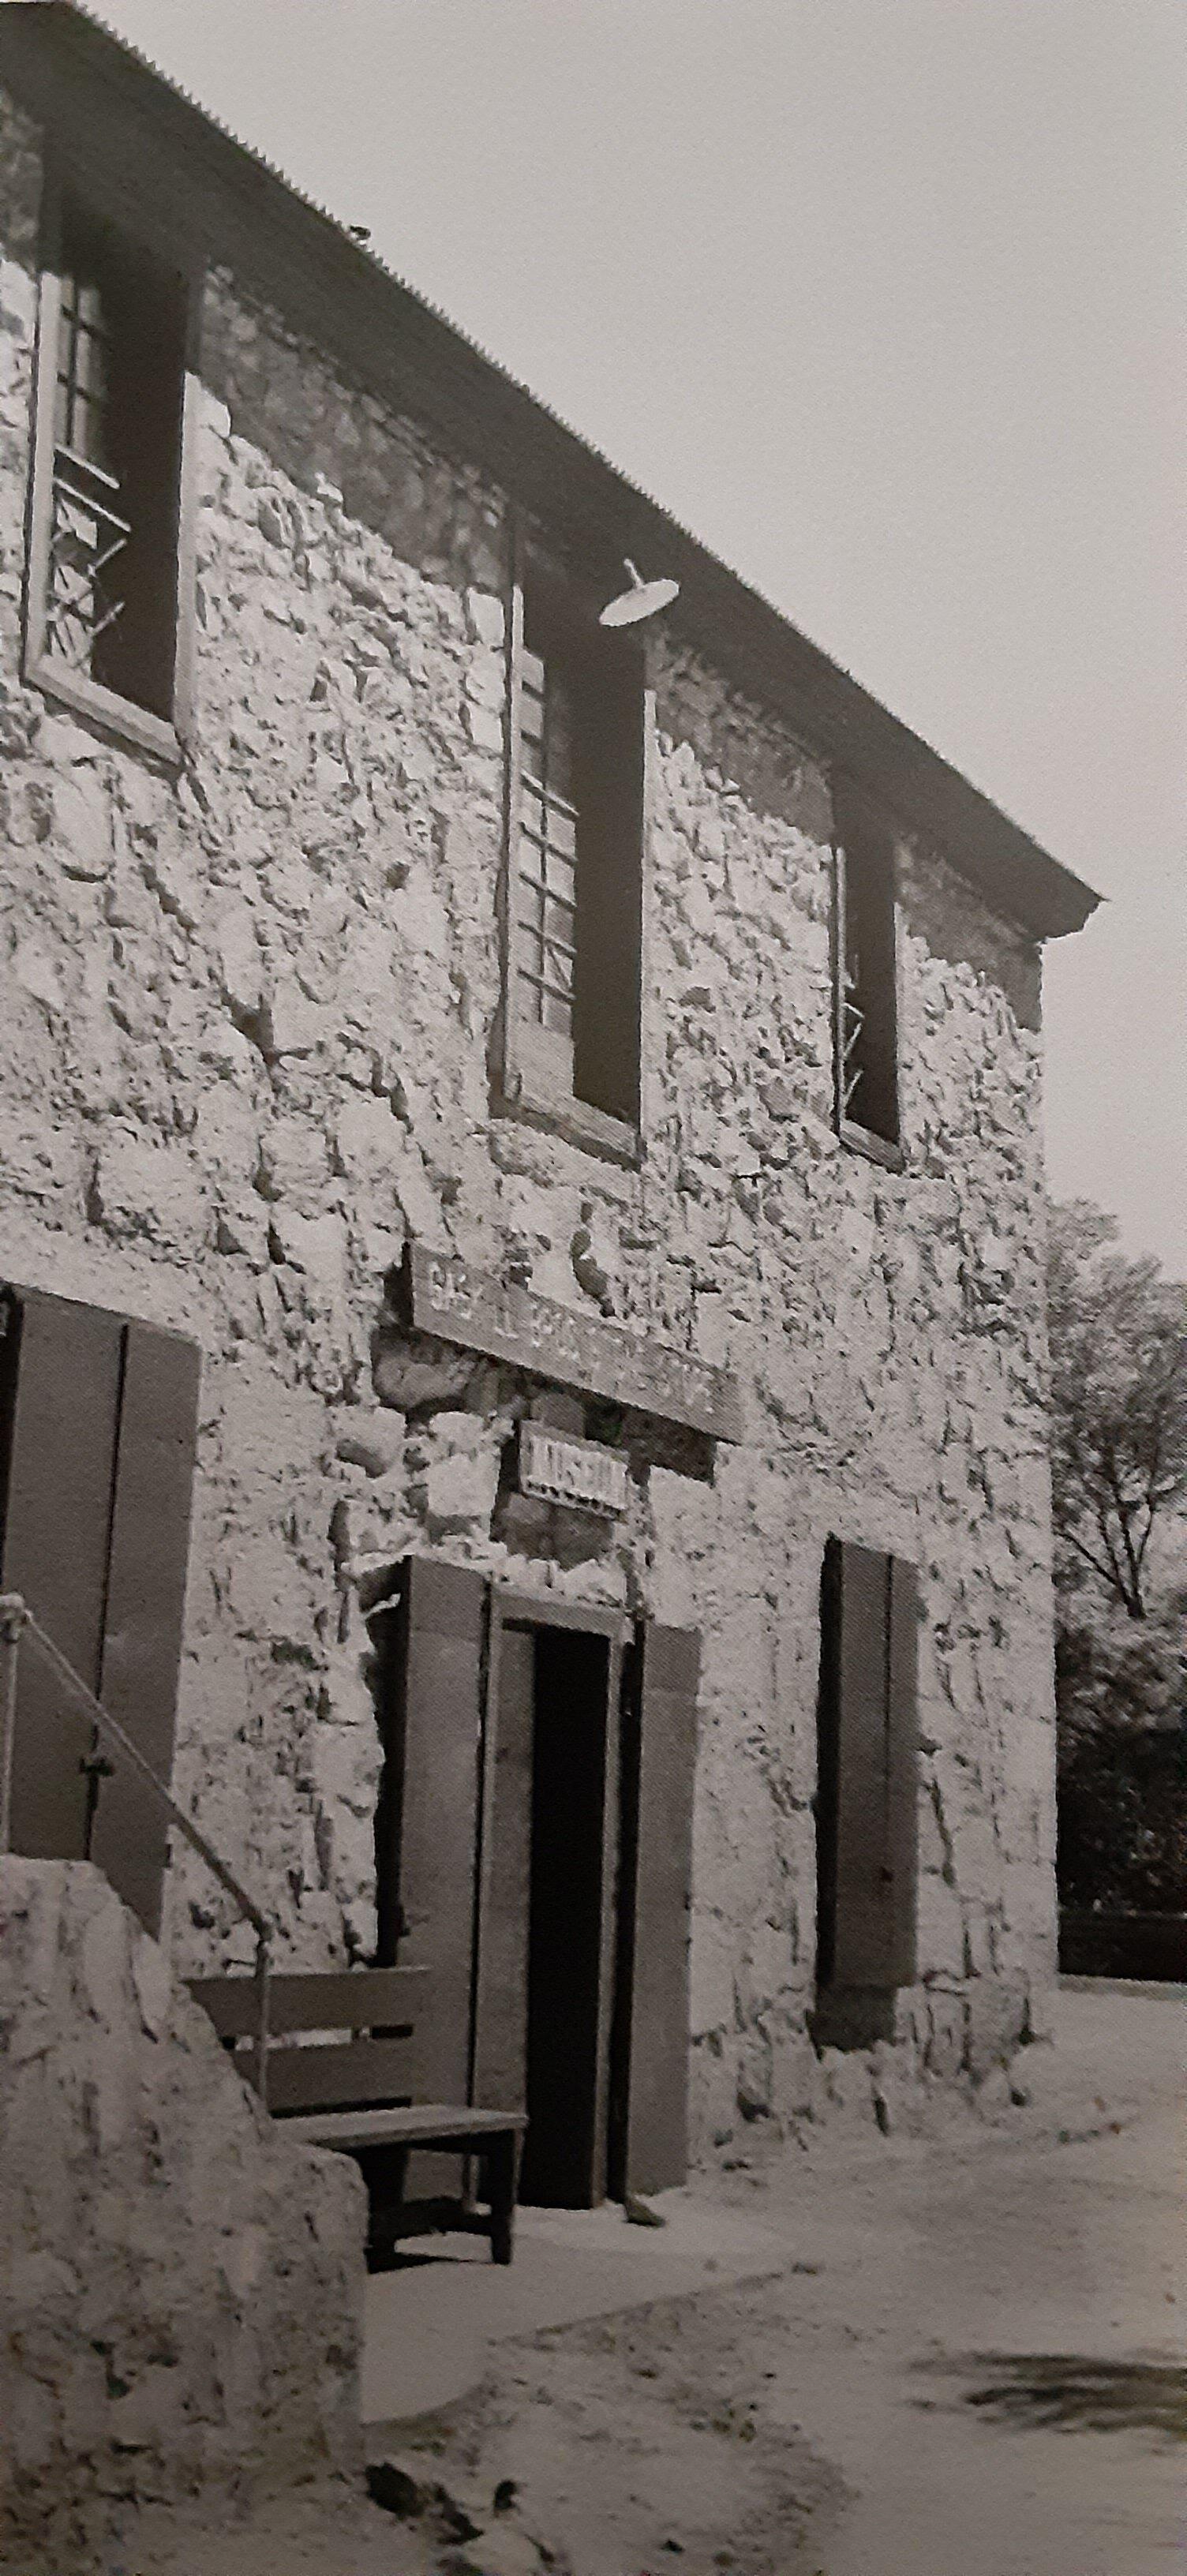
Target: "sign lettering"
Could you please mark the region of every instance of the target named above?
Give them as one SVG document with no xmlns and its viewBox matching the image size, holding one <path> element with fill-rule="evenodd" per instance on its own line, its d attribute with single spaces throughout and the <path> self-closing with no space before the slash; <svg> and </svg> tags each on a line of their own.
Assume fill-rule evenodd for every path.
<svg viewBox="0 0 1187 2576">
<path fill-rule="evenodd" d="M 623 1515 L 627 1505 L 628 1460 L 625 1453 L 614 1448 L 561 1435 L 536 1422 L 525 1419 L 520 1429 L 519 1478 L 521 1492 L 613 1516 Z"/>
<path fill-rule="evenodd" d="M 739 1440 L 742 1435 L 740 1396 L 734 1377 L 700 1359 L 506 1283 L 456 1256 L 412 1246 L 405 1272 L 412 1325 L 568 1385 L 720 1438 Z"/>
</svg>

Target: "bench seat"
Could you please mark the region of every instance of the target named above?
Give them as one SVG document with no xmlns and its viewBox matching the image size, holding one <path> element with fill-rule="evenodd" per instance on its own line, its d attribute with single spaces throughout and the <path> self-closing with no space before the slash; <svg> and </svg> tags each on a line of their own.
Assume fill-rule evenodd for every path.
<svg viewBox="0 0 1187 2576">
<path fill-rule="evenodd" d="M 418 2104 L 286 2115 L 281 2125 L 303 2143 L 349 2152 L 359 2164 L 368 2185 L 370 2212 L 368 2256 L 372 2270 L 386 2267 L 398 2238 L 427 2231 L 476 2232 L 489 2236 L 493 2261 L 504 2264 L 511 2262 L 519 2164 L 527 2116 L 459 2106 Z M 483 2217 L 464 2198 L 408 2200 L 402 2187 L 408 2154 L 413 2148 L 452 2151 L 483 2158 L 490 2217 Z"/>
<path fill-rule="evenodd" d="M 276 1975 L 268 1988 L 273 2037 L 266 2059 L 268 2107 L 281 2126 L 300 2142 L 348 2153 L 358 2163 L 367 2184 L 370 2209 L 369 2258 L 374 2266 L 390 2260 L 397 2238 L 432 2227 L 478 2231 L 489 2236 L 494 2261 L 509 2263 L 526 2113 L 416 2101 L 416 2029 L 426 2016 L 426 1972 L 421 1968 L 386 1968 Z M 258 1992 L 251 1977 L 236 1973 L 191 1981 L 190 1992 L 207 2012 L 238 2070 L 251 2082 L 257 2075 Z M 403 2192 L 409 2157 L 415 2149 L 463 2156 L 463 2190 L 455 2197 L 409 2201 Z M 469 2189 L 471 2160 L 480 2162 L 490 2216 L 478 2213 Z"/>
<path fill-rule="evenodd" d="M 510 2135 L 522 2137 L 527 2125 L 526 2113 L 512 2113 L 453 2106 L 416 2104 L 412 2105 L 285 2115 L 283 2123 L 286 2132 L 307 2143 L 351 2148 L 395 2142 L 429 2148 L 445 2147 Z"/>
</svg>

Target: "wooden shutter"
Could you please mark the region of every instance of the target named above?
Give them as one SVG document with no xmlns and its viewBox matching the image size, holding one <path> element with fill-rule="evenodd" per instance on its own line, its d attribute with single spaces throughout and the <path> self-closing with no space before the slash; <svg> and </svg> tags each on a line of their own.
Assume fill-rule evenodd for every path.
<svg viewBox="0 0 1187 2576">
<path fill-rule="evenodd" d="M 186 1571 L 199 1364 L 197 1347 L 183 1338 L 54 1296 L 11 1291 L 8 1329 L 0 1350 L 8 1429 L 3 1480 L 3 1585 L 21 1595 L 85 1683 L 101 1696 L 169 1786 Z M 92 1751 L 92 1721 L 56 1684 L 30 1639 L 21 1650 L 13 1794 L 13 1848 L 35 1857 L 93 1858 L 151 1931 L 157 1930 L 168 1837 L 164 1809 L 110 1748 L 99 1746 L 115 1767 L 92 1784 L 80 1765 Z"/>
<path fill-rule="evenodd" d="M 2 1565 L 3 1589 L 19 1594 L 88 1687 L 97 1691 L 101 1680 L 106 1586 L 122 1363 L 123 1327 L 120 1318 L 45 1294 L 11 1291 L 2 1353 L 8 1426 Z M 92 1721 L 63 1691 L 28 1637 L 20 1649 L 11 1828 L 13 1849 L 34 1858 L 82 1858 L 87 1851 L 90 1784 L 80 1765 L 91 1753 Z"/>
<path fill-rule="evenodd" d="M 914 1980 L 917 1805 L 916 1646 L 915 1576 L 913 1567 L 879 1551 L 829 1540 L 822 1593 L 822 1657 L 817 1811 L 820 1981 L 840 1987 L 890 1990 Z"/>
<path fill-rule="evenodd" d="M 890 1559 L 890 1608 L 887 1728 L 887 1863 L 893 1913 L 893 1930 L 890 1948 L 890 1983 L 895 1987 L 913 1984 L 916 1974 L 919 1785 L 917 1690 L 918 1633 L 918 1593 L 916 1568 L 906 1560 Z"/>
<path fill-rule="evenodd" d="M 699 1640 L 697 1632 L 649 1624 L 634 1657 L 624 1704 L 618 2029 L 615 2048 L 613 2188 L 629 2192 L 654 2192 L 684 2180 L 688 2158 L 689 1952 L 693 1799 L 696 1761 Z"/>
<path fill-rule="evenodd" d="M 399 1963 L 431 1970 L 424 2026 L 417 2036 L 423 2098 L 459 2105 L 468 2099 L 482 1659 L 486 1585 L 475 1571 L 414 1557 L 405 1563 L 404 1642 L 405 1709 L 402 1810 L 400 1822 L 399 1902 L 403 1928 Z"/>
<path fill-rule="evenodd" d="M 131 1321 L 126 1331 L 108 1571 L 101 1696 L 167 1787 L 170 1783 L 187 1570 L 200 1367 L 199 1349 L 181 1336 Z M 102 1783 L 90 1854 L 151 1931 L 159 1928 L 162 1881 L 168 1853 L 168 1817 L 160 1802 L 125 1762 L 117 1761 L 113 1776 Z"/>
<path fill-rule="evenodd" d="M 534 1638 L 529 1628 L 492 1622 L 491 1661 L 486 1703 L 481 1883 L 473 2099 L 484 2107 L 522 2109 L 527 2095 L 527 2014 L 535 1666 Z"/>
</svg>

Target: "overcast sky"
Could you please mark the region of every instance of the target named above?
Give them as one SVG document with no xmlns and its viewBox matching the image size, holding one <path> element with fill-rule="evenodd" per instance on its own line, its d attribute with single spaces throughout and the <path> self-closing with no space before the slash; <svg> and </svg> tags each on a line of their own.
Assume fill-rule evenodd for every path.
<svg viewBox="0 0 1187 2576">
<path fill-rule="evenodd" d="M 1187 13 L 1180 0 L 200 0 L 103 0 L 106 20 L 342 220 L 369 225 L 379 254 L 661 500 L 1047 847 L 1110 898 L 1087 931 L 1046 952 L 1049 1169 L 1056 1194 L 1086 1194 L 1120 1215 L 1125 1241 L 1187 1276 L 1187 911 L 1183 863 L 1187 565 L 1183 346 Z"/>
</svg>

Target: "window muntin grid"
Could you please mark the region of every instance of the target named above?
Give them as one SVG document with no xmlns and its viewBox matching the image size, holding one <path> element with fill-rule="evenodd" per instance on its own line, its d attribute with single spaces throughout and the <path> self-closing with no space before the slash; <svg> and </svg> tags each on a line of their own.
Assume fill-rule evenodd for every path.
<svg viewBox="0 0 1187 2576">
<path fill-rule="evenodd" d="M 516 875 L 516 953 L 517 1007 L 520 1018 L 572 1040 L 576 928 L 577 807 L 574 798 L 574 710 L 571 692 L 556 662 L 524 649 L 520 674 L 521 788 Z"/>
<path fill-rule="evenodd" d="M 96 643 L 122 613 L 125 602 L 113 569 L 127 547 L 132 525 L 119 509 L 122 485 L 109 466 L 110 393 L 113 370 L 113 337 L 101 287 L 76 260 L 63 268 L 58 332 L 54 448 L 45 636 L 50 650 L 75 669 L 91 672 Z"/>
<path fill-rule="evenodd" d="M 107 462 L 106 432 L 111 372 L 111 334 L 100 286 L 77 272 L 62 275 L 55 422 L 55 443 L 81 461 L 104 468 Z"/>
<path fill-rule="evenodd" d="M 847 958 L 842 965 L 841 976 L 841 1115 L 847 1117 L 856 1092 L 863 1079 L 864 1065 L 857 1055 L 866 1021 L 866 1014 L 855 999 L 858 983 L 855 959 Z"/>
</svg>

